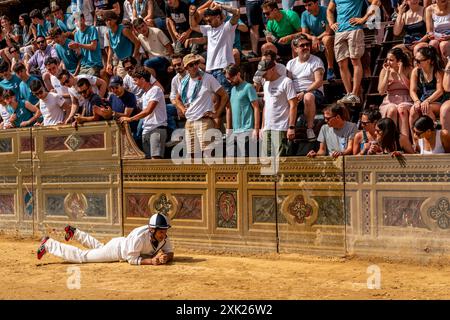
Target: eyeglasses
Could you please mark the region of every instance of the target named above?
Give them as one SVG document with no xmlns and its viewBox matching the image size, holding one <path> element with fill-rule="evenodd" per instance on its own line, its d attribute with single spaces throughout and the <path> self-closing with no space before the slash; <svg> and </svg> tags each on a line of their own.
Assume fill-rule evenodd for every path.
<svg viewBox="0 0 450 320">
<path fill-rule="evenodd" d="M 327 117 L 324 116 L 324 120 L 325 122 L 329 122 L 329 121 L 337 116 L 338 115 L 333 115 L 335 116 Z"/>
<path fill-rule="evenodd" d="M 40 40 L 42 41 L 38 41 L 35 43 L 40 44 L 45 43 L 45 40 Z"/>
<path fill-rule="evenodd" d="M 199 64 L 199 62 L 197 61 L 190 63 L 185 66 L 188 68 L 190 68 L 195 66 Z"/>
<path fill-rule="evenodd" d="M 43 94 L 44 92 L 43 88 L 42 90 L 41 88 L 40 90 L 32 92 L 35 96 L 39 96 Z"/>
<path fill-rule="evenodd" d="M 78 94 L 82 95 L 88 92 L 89 89 L 86 89 L 82 90 L 78 90 Z"/>
<path fill-rule="evenodd" d="M 12 49 L 10 50 L 9 51 L 10 54 L 17 52 L 17 50 L 16 49 Z"/>
<path fill-rule="evenodd" d="M 428 60 L 428 58 L 424 58 L 426 59 L 414 59 L 416 63 L 420 64 L 422 62 Z"/>
<path fill-rule="evenodd" d="M 123 68 L 127 71 L 131 71 L 135 68 L 132 66 L 128 66 Z"/>
<path fill-rule="evenodd" d="M 174 64 L 176 63 L 172 63 L 173 67 L 177 67 L 182 65 L 181 61 L 180 63 Z"/>
<path fill-rule="evenodd" d="M 266 16 L 269 16 L 270 14 L 273 10 L 269 10 L 271 11 L 266 11 L 264 12 L 263 10 L 263 14 Z"/>
</svg>

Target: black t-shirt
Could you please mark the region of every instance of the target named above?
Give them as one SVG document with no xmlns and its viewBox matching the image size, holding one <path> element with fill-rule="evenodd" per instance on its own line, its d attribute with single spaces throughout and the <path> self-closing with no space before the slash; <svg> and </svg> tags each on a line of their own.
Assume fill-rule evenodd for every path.
<svg viewBox="0 0 450 320">
<path fill-rule="evenodd" d="M 115 95 L 111 95 L 109 99 L 109 103 L 113 111 L 117 112 L 124 113 L 125 108 L 132 108 L 133 110 L 130 116 L 131 117 L 139 113 L 140 112 L 137 106 L 137 102 L 135 94 L 125 90 L 125 93 L 120 97 Z M 132 133 L 137 132 L 137 129 L 139 121 L 134 121 L 129 123 Z"/>
<path fill-rule="evenodd" d="M 116 3 L 120 4 L 118 0 L 94 0 L 93 3 L 95 9 L 109 10 L 113 9 L 113 5 Z M 106 25 L 105 21 L 101 18 L 97 17 L 97 21 L 96 25 L 99 26 L 104 26 Z M 119 7 L 121 7 L 118 24 L 122 21 L 123 15 L 123 11 L 122 6 Z"/>
<path fill-rule="evenodd" d="M 172 8 L 167 5 L 167 2 L 165 8 L 166 16 L 171 18 L 174 22 L 175 23 L 176 31 L 181 34 L 190 28 L 189 21 L 189 7 L 185 2 L 181 1 L 180 0 L 178 8 Z"/>
<path fill-rule="evenodd" d="M 93 94 L 88 100 L 87 105 L 86 103 L 85 115 L 83 116 L 89 116 L 87 117 L 93 116 L 93 106 L 104 106 L 105 104 L 101 98 L 98 94 Z"/>
</svg>

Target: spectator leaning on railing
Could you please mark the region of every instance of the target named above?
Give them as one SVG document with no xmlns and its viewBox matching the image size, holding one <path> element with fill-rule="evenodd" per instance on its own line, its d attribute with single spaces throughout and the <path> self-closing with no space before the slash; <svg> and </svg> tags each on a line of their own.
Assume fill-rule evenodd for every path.
<svg viewBox="0 0 450 320">
<path fill-rule="evenodd" d="M 450 153 L 450 135 L 448 131 L 443 129 L 441 130 L 436 130 L 434 121 L 430 117 L 426 116 L 421 116 L 423 117 L 418 118 L 414 124 L 413 131 L 414 135 L 415 147 L 415 151 L 421 154 L 427 154 Z"/>
<path fill-rule="evenodd" d="M 311 150 L 308 152 L 307 156 L 312 158 L 318 156 L 331 156 L 334 158 L 341 156 L 353 154 L 353 142 L 357 129 L 356 124 L 348 121 L 349 117 L 348 111 L 344 105 L 338 104 L 333 104 L 333 105 L 326 107 L 323 112 L 325 123 L 321 128 L 317 140 L 320 142 L 319 151 Z"/>
<path fill-rule="evenodd" d="M 367 109 L 361 114 L 360 124 L 362 129 L 356 133 L 353 142 L 353 155 L 366 155 L 370 148 L 371 144 L 376 143 L 376 137 L 375 128 L 377 121 L 381 119 L 382 117 L 379 111 L 374 109 Z"/>
</svg>

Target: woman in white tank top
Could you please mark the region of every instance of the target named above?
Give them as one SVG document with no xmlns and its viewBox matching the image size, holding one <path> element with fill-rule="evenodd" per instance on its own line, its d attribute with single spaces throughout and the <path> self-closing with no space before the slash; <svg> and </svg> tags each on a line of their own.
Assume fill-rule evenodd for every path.
<svg viewBox="0 0 450 320">
<path fill-rule="evenodd" d="M 416 142 L 416 152 L 423 154 L 429 154 L 450 153 L 450 138 L 448 130 L 436 130 L 434 124 L 433 120 L 428 116 L 423 116 L 418 118 L 414 124 L 413 130 L 414 138 Z"/>
<path fill-rule="evenodd" d="M 441 53 L 443 60 L 446 61 L 447 57 L 450 57 L 450 5 L 448 0 L 436 0 L 436 3 L 426 8 L 426 21 L 427 33 L 430 40 L 429 44 L 435 47 L 437 51 Z"/>
</svg>

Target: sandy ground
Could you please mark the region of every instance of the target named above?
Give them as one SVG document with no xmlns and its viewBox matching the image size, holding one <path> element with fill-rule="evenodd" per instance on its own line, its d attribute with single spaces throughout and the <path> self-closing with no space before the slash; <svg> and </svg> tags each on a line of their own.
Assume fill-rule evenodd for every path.
<svg viewBox="0 0 450 320">
<path fill-rule="evenodd" d="M 35 239 L 22 239 L 5 236 L 0 236 L 0 289 L 0 299 L 178 299 L 182 300 L 229 299 L 282 299 L 287 300 L 296 299 L 450 299 L 450 268 L 448 263 L 440 262 L 425 263 L 409 262 L 396 262 L 383 259 L 351 258 L 334 258 L 287 254 L 240 255 L 234 254 L 215 254 L 181 250 L 175 250 L 176 257 L 173 263 L 163 266 L 132 266 L 125 262 L 117 263 L 70 264 L 48 254 L 41 260 L 37 260 L 36 251 L 39 241 Z M 368 276 L 367 268 L 375 263 L 381 270 L 381 289 L 367 289 Z M 79 269 L 80 281 L 76 282 L 76 273 Z"/>
</svg>

